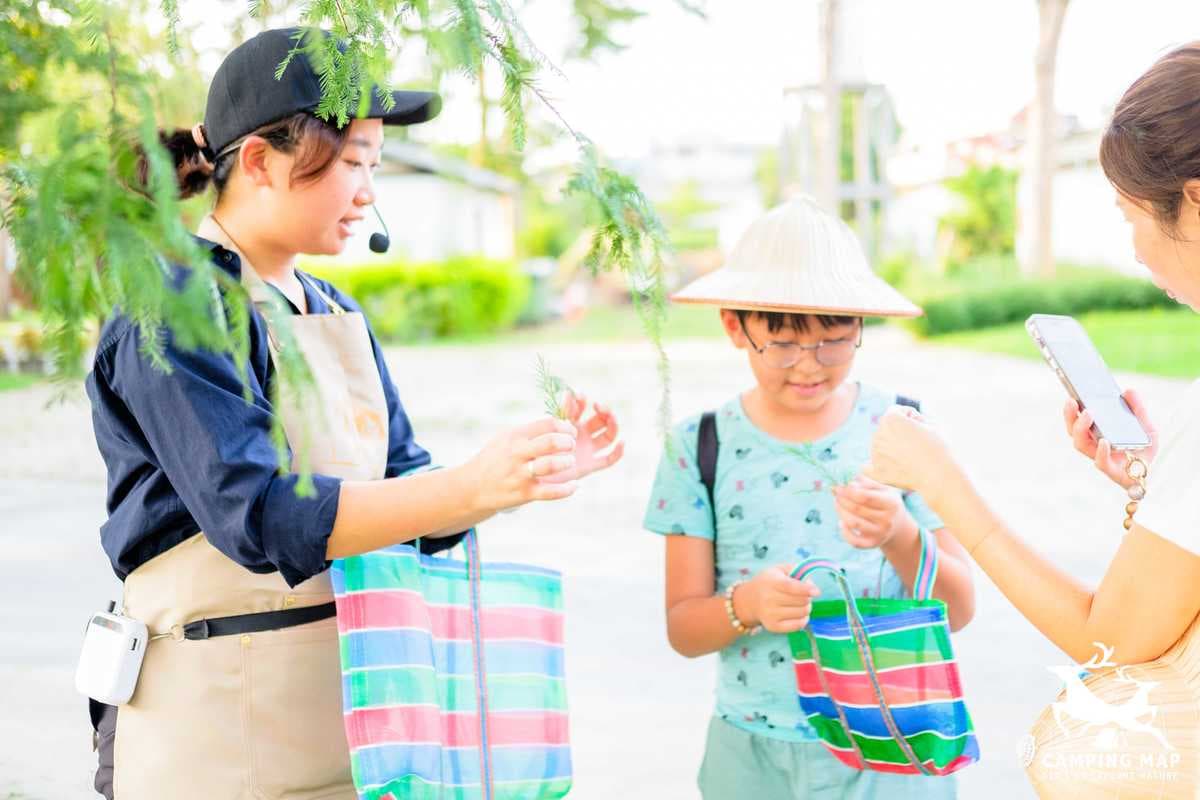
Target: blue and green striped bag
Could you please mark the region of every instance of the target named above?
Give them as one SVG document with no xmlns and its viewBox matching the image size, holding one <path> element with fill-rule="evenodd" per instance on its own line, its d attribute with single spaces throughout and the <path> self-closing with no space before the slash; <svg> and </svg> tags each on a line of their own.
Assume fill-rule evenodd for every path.
<svg viewBox="0 0 1200 800">
<path fill-rule="evenodd" d="M 921 530 L 922 551 L 912 600 L 855 598 L 842 569 L 832 561 L 811 558 L 795 567 L 791 574 L 799 580 L 819 571 L 832 573 L 844 599 L 814 601 L 809 626 L 789 636 L 801 708 L 829 751 L 843 763 L 854 769 L 929 776 L 949 775 L 979 760 L 980 752 L 966 704 L 951 644 L 945 604 L 931 595 L 937 574 L 937 550 L 934 535 Z"/>
</svg>

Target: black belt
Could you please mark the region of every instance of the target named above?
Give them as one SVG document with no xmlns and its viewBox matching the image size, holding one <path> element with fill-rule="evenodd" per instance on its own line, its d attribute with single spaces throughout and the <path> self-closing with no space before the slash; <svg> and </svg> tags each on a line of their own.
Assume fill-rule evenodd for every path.
<svg viewBox="0 0 1200 800">
<path fill-rule="evenodd" d="M 282 629 L 318 621 L 336 616 L 336 602 L 329 602 L 324 604 L 277 611 L 256 613 L 193 621 L 183 626 L 183 638 L 189 640 L 204 640 L 209 638 Z"/>
</svg>

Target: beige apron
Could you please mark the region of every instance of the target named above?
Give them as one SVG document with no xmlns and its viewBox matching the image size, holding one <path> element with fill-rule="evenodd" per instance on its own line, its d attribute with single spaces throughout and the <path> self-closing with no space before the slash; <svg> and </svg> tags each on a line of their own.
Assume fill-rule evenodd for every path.
<svg viewBox="0 0 1200 800">
<path fill-rule="evenodd" d="M 128 576 L 124 584 L 125 613 L 146 623 L 151 632 L 173 634 L 150 641 L 134 697 L 118 711 L 114 760 L 114 793 L 117 800 L 355 799 L 343 722 L 341 675 L 335 618 L 274 631 L 194 640 L 183 640 L 181 626 L 193 620 L 317 605 L 333 601 L 328 571 L 290 589 L 278 573 L 254 574 L 221 553 L 200 533 L 150 560 Z M 321 403 L 310 400 L 301 408 L 279 408 L 288 441 L 297 442 L 308 423 L 312 471 L 353 480 L 372 480 L 384 477 L 388 450 L 388 417 L 382 384 L 362 314 L 346 312 L 311 283 L 330 305 L 331 314 L 292 316 L 292 332 L 311 369 Z M 255 303 L 264 301 L 270 290 L 212 218 L 206 218 L 197 233 L 241 255 L 243 282 Z"/>
</svg>

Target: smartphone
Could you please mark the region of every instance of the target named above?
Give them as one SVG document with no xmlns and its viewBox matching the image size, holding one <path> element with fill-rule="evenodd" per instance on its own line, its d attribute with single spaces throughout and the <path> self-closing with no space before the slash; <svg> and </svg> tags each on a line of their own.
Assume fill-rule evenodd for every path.
<svg viewBox="0 0 1200 800">
<path fill-rule="evenodd" d="M 1108 440 L 1114 450 L 1137 450 L 1151 446 L 1151 439 L 1121 395 L 1121 390 L 1086 332 L 1076 319 L 1068 316 L 1033 314 L 1026 322 L 1026 328 L 1042 353 L 1047 363 L 1056 373 L 1070 396 L 1091 413 L 1097 437 Z"/>
</svg>

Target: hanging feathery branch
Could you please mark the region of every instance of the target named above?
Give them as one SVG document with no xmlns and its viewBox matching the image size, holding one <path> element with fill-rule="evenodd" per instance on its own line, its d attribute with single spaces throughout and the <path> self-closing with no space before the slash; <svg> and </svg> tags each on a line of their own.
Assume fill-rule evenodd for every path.
<svg viewBox="0 0 1200 800">
<path fill-rule="evenodd" d="M 35 81 L 18 82 L 21 73 L 8 68 L 4 86 L 20 86 L 9 117 L 0 120 L 0 216 L 17 249 L 15 280 L 43 313 L 46 339 L 59 377 L 76 377 L 82 372 L 85 345 L 79 333 L 119 309 L 136 327 L 142 352 L 161 369 L 170 369 L 164 356 L 166 345 L 227 353 L 244 372 L 248 352 L 250 316 L 243 293 L 212 265 L 185 228 L 173 167 L 159 139 L 150 88 L 156 71 L 124 36 L 126 9 L 110 0 L 10 0 L 14 11 L 0 15 L 0 63 L 13 67 L 12 58 L 33 59 L 34 70 L 64 69 L 89 86 L 102 86 L 108 108 L 99 114 L 90 104 L 58 102 Z M 316 114 L 344 125 L 375 96 L 389 103 L 393 57 L 404 48 L 424 43 L 438 75 L 458 73 L 478 78 L 482 65 L 491 64 L 504 77 L 501 104 L 517 151 L 527 144 L 526 101 L 536 101 L 580 148 L 569 191 L 588 200 L 596 225 L 586 264 L 595 272 L 615 270 L 626 275 L 637 310 L 657 355 L 663 387 L 663 420 L 668 412 L 667 363 L 661 341 L 665 302 L 662 266 L 668 243 L 660 220 L 633 180 L 610 166 L 583 133 L 572 126 L 539 83 L 542 75 L 559 71 L 533 43 L 509 0 L 309 0 L 303 8 L 302 25 L 330 30 L 334 37 L 300 35 L 288 60 L 303 52 L 314 61 L 324 95 Z M 181 57 L 181 0 L 158 0 L 167 25 L 166 49 L 173 58 Z M 47 138 L 28 152 L 15 146 L 21 124 L 32 113 L 48 115 Z M 302 392 L 310 379 L 302 358 L 284 358 L 278 371 L 282 391 Z M 626 5 L 614 0 L 589 0 L 589 6 L 620 20 Z M 250 0 L 251 17 L 265 13 L 262 0 Z M 277 321 L 283 337 L 291 335 L 285 314 Z M 687 9 L 696 2 L 676 1 Z"/>
</svg>

